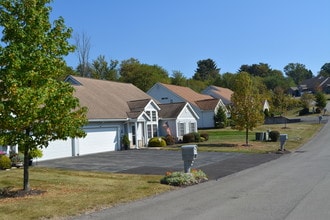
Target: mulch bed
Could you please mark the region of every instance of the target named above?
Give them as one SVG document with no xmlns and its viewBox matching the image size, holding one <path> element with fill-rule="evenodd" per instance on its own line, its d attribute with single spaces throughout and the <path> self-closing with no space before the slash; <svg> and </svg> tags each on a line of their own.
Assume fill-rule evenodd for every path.
<svg viewBox="0 0 330 220">
<path fill-rule="evenodd" d="M 35 196 L 40 195 L 46 192 L 46 191 L 35 189 L 31 189 L 27 191 L 26 191 L 22 189 L 15 190 L 10 187 L 6 187 L 4 188 L 0 188 L 0 199 L 9 198 L 16 198 L 30 196 Z"/>
</svg>

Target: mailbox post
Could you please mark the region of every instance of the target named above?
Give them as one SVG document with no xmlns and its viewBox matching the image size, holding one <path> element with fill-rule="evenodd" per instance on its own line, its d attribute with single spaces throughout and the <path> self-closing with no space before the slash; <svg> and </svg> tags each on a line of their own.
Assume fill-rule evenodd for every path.
<svg viewBox="0 0 330 220">
<path fill-rule="evenodd" d="M 284 146 L 286 142 L 288 139 L 288 135 L 286 134 L 280 134 L 280 151 L 285 151 L 285 150 Z"/>
<path fill-rule="evenodd" d="M 197 157 L 197 145 L 185 145 L 181 147 L 182 151 L 182 159 L 184 162 L 184 172 L 186 173 L 190 173 L 190 170 L 192 166 L 194 161 Z"/>
</svg>

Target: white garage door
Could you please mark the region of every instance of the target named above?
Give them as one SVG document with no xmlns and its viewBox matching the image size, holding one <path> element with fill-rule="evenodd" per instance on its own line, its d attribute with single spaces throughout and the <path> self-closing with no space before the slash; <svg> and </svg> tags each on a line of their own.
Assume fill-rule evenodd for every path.
<svg viewBox="0 0 330 220">
<path fill-rule="evenodd" d="M 118 128 L 116 127 L 111 127 L 109 128 L 108 128 L 86 129 L 86 136 L 87 137 L 78 139 L 78 146 L 77 152 L 80 155 L 97 153 L 109 151 L 114 151 L 119 149 L 118 144 L 119 146 L 118 135 Z"/>
<path fill-rule="evenodd" d="M 54 159 L 67 157 L 71 157 L 72 155 L 72 142 L 70 138 L 67 139 L 69 140 L 59 140 L 51 142 L 50 142 L 48 147 L 43 149 L 43 157 L 37 160 L 40 160 L 38 161 L 45 160 Z"/>
</svg>

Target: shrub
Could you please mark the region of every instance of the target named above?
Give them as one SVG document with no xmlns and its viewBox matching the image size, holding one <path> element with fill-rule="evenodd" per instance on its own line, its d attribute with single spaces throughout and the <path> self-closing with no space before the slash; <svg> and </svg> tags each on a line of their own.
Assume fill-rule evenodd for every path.
<svg viewBox="0 0 330 220">
<path fill-rule="evenodd" d="M 205 140 L 206 142 L 209 138 L 209 135 L 206 133 L 202 133 L 201 132 L 200 137 L 203 137 Z"/>
<path fill-rule="evenodd" d="M 269 137 L 272 142 L 277 142 L 279 138 L 280 134 L 278 131 L 270 131 L 269 133 Z"/>
<path fill-rule="evenodd" d="M 0 155 L 0 169 L 10 169 L 11 167 L 11 161 L 9 157 L 5 155 Z"/>
<path fill-rule="evenodd" d="M 168 134 L 165 138 L 166 143 L 167 145 L 171 145 L 175 144 L 175 138 L 173 136 L 169 135 Z"/>
<path fill-rule="evenodd" d="M 181 140 L 185 143 L 187 143 L 194 142 L 195 138 L 195 137 L 192 133 L 188 133 L 188 134 L 183 135 L 183 140 Z"/>
<path fill-rule="evenodd" d="M 163 138 L 159 137 L 153 137 L 155 138 L 151 138 L 148 143 L 148 147 L 164 147 L 166 146 L 166 142 Z"/>
<path fill-rule="evenodd" d="M 265 118 L 266 117 L 270 117 L 270 114 L 269 109 L 266 108 L 264 111 Z"/>
<path fill-rule="evenodd" d="M 299 111 L 299 116 L 301 116 L 309 114 L 309 108 L 303 108 L 303 109 Z"/>
<path fill-rule="evenodd" d="M 180 186 L 196 184 L 208 180 L 207 176 L 204 172 L 200 170 L 192 169 L 190 173 L 176 172 L 167 172 L 160 182 L 163 184 L 166 184 L 176 186 Z"/>
<path fill-rule="evenodd" d="M 183 142 L 186 143 L 195 142 L 199 142 L 201 141 L 200 136 L 201 135 L 197 132 L 193 132 L 191 133 L 185 134 L 183 137 Z"/>
</svg>

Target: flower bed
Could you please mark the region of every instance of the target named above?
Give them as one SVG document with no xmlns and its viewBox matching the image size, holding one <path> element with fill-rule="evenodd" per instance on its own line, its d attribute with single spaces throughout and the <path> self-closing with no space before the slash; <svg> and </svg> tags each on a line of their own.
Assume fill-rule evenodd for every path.
<svg viewBox="0 0 330 220">
<path fill-rule="evenodd" d="M 176 186 L 185 186 L 197 184 L 201 182 L 204 182 L 208 180 L 207 176 L 203 171 L 195 169 L 192 169 L 190 173 L 178 172 L 166 172 L 165 176 L 162 178 L 160 182 L 163 184 L 166 184 Z"/>
</svg>

